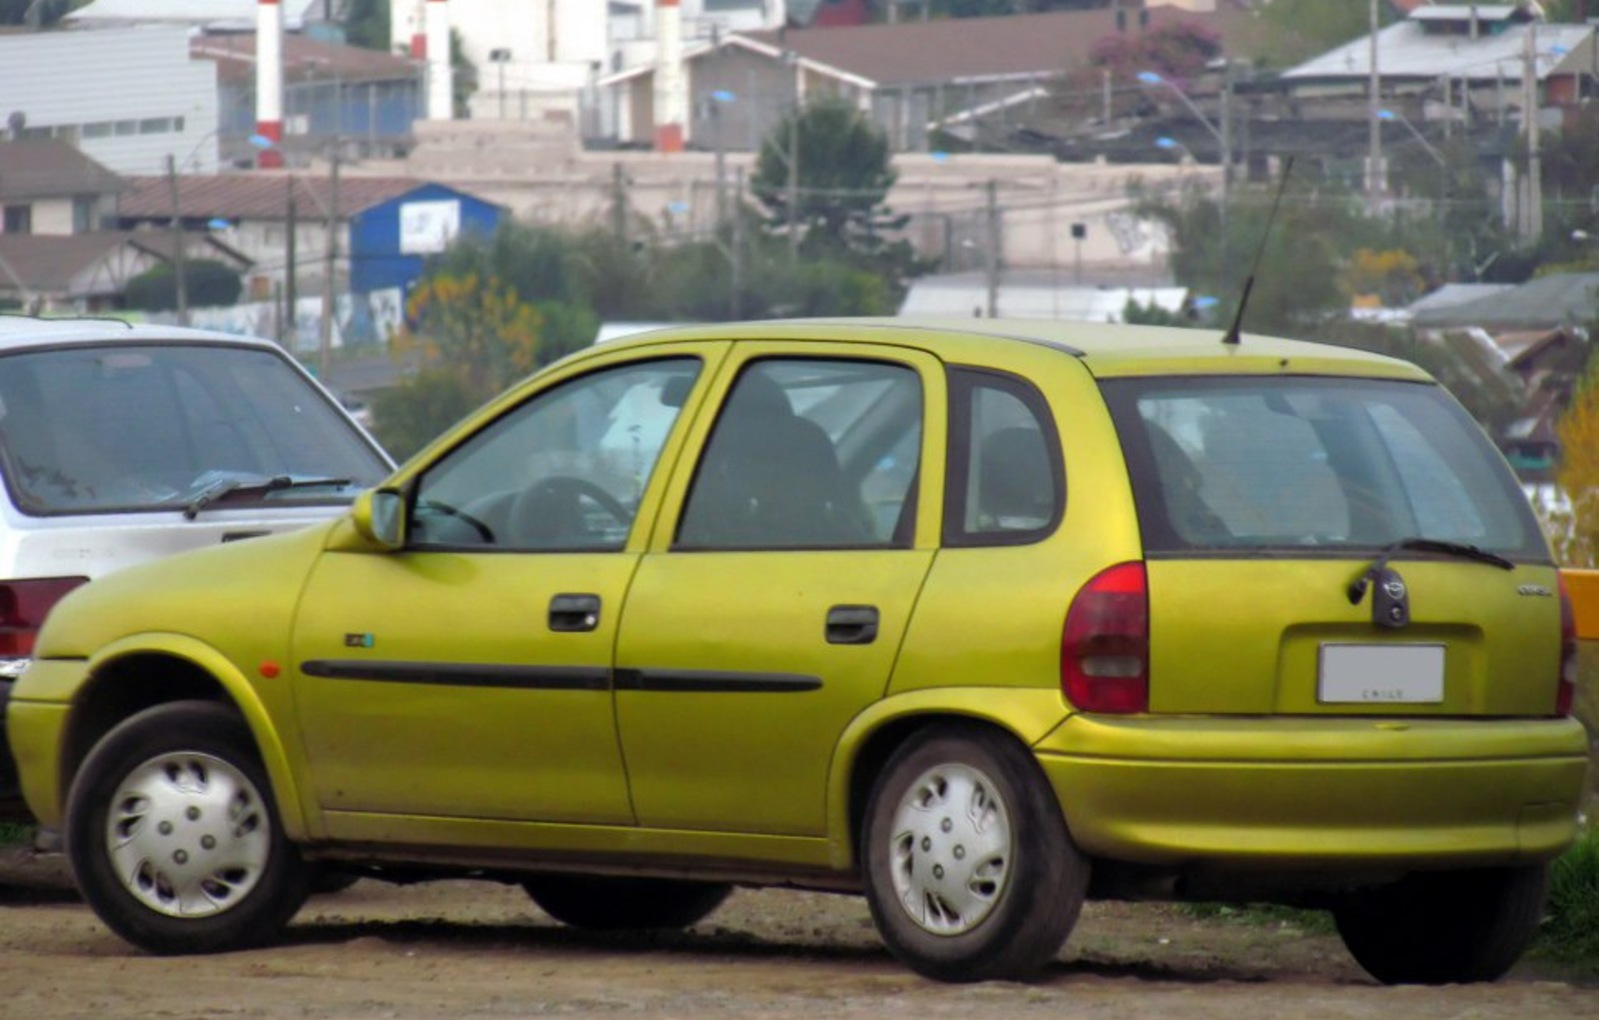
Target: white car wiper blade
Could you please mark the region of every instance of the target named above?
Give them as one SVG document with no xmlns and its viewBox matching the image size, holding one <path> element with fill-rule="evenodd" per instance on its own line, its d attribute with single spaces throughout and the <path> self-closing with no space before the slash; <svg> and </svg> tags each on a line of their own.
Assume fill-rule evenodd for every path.
<svg viewBox="0 0 1599 1020">
<path fill-rule="evenodd" d="M 238 492 L 261 493 L 298 488 L 321 487 L 342 487 L 351 484 L 348 478 L 319 477 L 297 478 L 286 475 L 258 479 L 220 478 L 204 487 L 184 505 L 183 515 L 186 520 L 194 520 L 203 510 L 228 496 Z"/>
</svg>

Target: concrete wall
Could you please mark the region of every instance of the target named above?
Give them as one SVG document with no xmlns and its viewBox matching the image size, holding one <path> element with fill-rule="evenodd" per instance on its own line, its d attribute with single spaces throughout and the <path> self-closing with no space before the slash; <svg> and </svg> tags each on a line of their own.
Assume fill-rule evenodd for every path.
<svg viewBox="0 0 1599 1020">
<path fill-rule="evenodd" d="M 1168 241 L 1157 225 L 1133 216 L 1127 187 L 1135 178 L 1158 190 L 1195 185 L 1217 187 L 1219 168 L 1171 165 L 1062 164 L 1044 156 L 902 154 L 894 161 L 900 177 L 887 202 L 894 212 L 911 216 L 905 235 L 924 253 L 947 258 L 946 269 L 972 269 L 984 264 L 990 235 L 996 236 L 1003 267 L 1065 269 L 1074 276 L 1080 264 L 1085 282 L 1145 283 L 1164 279 Z M 506 206 L 519 220 L 576 226 L 613 223 L 612 210 L 619 189 L 629 209 L 631 227 L 669 237 L 704 237 L 715 225 L 718 187 L 714 152 L 687 152 L 670 156 L 646 151 L 594 152 L 580 150 L 575 136 L 553 125 L 437 124 L 418 124 L 418 144 L 405 164 L 371 167 L 371 172 L 403 173 L 444 183 Z M 721 187 L 728 196 L 754 169 L 749 153 L 726 153 Z M 988 182 L 994 182 L 994 228 L 990 229 Z M 1072 237 L 1072 224 L 1083 223 L 1087 234 L 1080 242 Z"/>
</svg>

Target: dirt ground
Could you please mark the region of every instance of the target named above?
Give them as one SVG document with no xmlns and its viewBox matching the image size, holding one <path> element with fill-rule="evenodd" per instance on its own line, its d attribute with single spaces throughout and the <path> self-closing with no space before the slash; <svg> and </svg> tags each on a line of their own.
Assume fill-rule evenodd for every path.
<svg viewBox="0 0 1599 1020">
<path fill-rule="evenodd" d="M 891 959 L 876 938 L 863 900 L 785 891 L 740 891 L 711 918 L 687 932 L 662 935 L 590 935 L 563 928 L 539 912 L 517 887 L 451 881 L 401 888 L 370 881 L 310 902 L 280 946 L 209 957 L 155 958 L 134 950 L 107 931 L 73 894 L 60 860 L 0 851 L 0 1018 L 87 1018 L 158 1017 L 164 1020 L 540 1017 L 759 1018 L 1150 1018 L 1196 1020 L 1314 1020 L 1318 1018 L 1574 1018 L 1599 1016 L 1599 988 L 1573 983 L 1533 960 L 1496 985 L 1390 989 L 1373 984 L 1348 958 L 1335 936 L 1286 925 L 1202 919 L 1167 905 L 1090 904 L 1057 964 L 1036 982 L 947 986 L 920 979 Z"/>
</svg>

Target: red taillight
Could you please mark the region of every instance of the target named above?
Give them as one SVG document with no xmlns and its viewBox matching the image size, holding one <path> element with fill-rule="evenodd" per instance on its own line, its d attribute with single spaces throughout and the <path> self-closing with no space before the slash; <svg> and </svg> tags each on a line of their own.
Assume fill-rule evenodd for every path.
<svg viewBox="0 0 1599 1020">
<path fill-rule="evenodd" d="M 36 635 L 50 609 L 71 590 L 87 582 L 86 577 L 57 577 L 0 582 L 0 658 L 23 658 L 32 654 Z"/>
<path fill-rule="evenodd" d="M 1084 712 L 1127 714 L 1148 711 L 1149 622 L 1146 571 L 1141 561 L 1117 565 L 1098 574 L 1076 594 L 1067 615 L 1062 638 L 1061 677 L 1063 691 L 1072 704 Z"/>
<path fill-rule="evenodd" d="M 1563 573 L 1559 578 L 1559 592 L 1561 611 L 1561 650 L 1555 711 L 1558 716 L 1564 717 L 1572 714 L 1576 694 L 1578 677 L 1578 643 L 1574 609 Z"/>
</svg>

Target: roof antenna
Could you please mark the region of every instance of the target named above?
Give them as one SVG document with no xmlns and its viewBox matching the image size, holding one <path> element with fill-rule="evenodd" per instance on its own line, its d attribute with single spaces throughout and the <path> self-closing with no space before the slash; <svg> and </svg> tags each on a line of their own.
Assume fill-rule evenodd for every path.
<svg viewBox="0 0 1599 1020">
<path fill-rule="evenodd" d="M 1237 311 L 1230 327 L 1221 342 L 1226 345 L 1238 345 L 1241 341 L 1241 325 L 1248 303 L 1262 256 L 1273 226 L 1293 167 L 1294 157 L 1290 155 L 1285 162 L 1272 207 L 1252 261 L 1249 274 L 1243 286 Z"/>
</svg>

